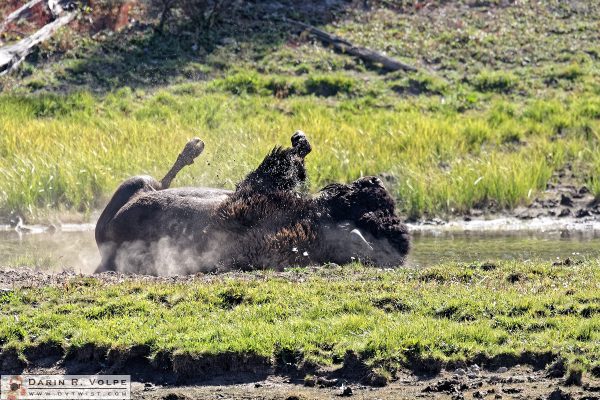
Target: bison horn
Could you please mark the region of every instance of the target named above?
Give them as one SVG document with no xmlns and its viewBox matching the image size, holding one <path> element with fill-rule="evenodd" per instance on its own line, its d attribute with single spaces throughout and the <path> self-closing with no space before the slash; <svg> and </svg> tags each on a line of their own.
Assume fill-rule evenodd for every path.
<svg viewBox="0 0 600 400">
<path fill-rule="evenodd" d="M 373 247 L 371 245 L 364 237 L 361 232 L 357 229 L 353 229 L 350 233 L 353 242 L 363 248 L 368 249 L 368 251 L 373 251 Z"/>
</svg>

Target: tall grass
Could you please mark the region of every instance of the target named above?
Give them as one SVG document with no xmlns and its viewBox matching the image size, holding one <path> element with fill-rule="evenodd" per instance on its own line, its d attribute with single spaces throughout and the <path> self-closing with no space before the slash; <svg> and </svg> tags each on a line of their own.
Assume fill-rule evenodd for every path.
<svg viewBox="0 0 600 400">
<path fill-rule="evenodd" d="M 379 107 L 377 99 L 337 96 L 335 100 L 309 95 L 280 99 L 272 95 L 232 95 L 229 88 L 218 91 L 215 84 L 196 83 L 173 87 L 150 94 L 124 88 L 101 99 L 85 92 L 66 96 L 0 95 L 0 209 L 3 214 L 12 211 L 35 213 L 39 209 L 66 208 L 84 212 L 100 206 L 122 180 L 134 174 L 150 174 L 160 179 L 190 136 L 200 136 L 207 144 L 205 152 L 195 164 L 181 173 L 175 184 L 231 187 L 259 163 L 264 154 L 275 145 L 287 145 L 291 134 L 298 129 L 304 130 L 315 146 L 307 161 L 312 190 L 332 181 L 351 181 L 361 176 L 385 173 L 392 176 L 388 183 L 404 212 L 414 217 L 464 210 L 492 201 L 500 207 L 512 207 L 530 201 L 536 192 L 544 188 L 553 171 L 569 160 L 578 160 L 580 167 L 579 183 L 589 182 L 598 195 L 600 188 L 595 177 L 600 170 L 600 157 L 597 153 L 599 128 L 597 100 L 567 97 L 560 103 L 553 100 L 538 100 L 513 104 L 502 99 L 490 100 L 490 106 L 478 111 L 457 113 L 453 104 L 439 104 L 431 109 L 432 98 L 405 99 L 385 107 Z"/>
</svg>

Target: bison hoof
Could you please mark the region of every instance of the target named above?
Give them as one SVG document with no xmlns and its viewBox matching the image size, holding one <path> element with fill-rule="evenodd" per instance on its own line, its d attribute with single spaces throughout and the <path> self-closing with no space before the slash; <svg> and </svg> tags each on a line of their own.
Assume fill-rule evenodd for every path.
<svg viewBox="0 0 600 400">
<path fill-rule="evenodd" d="M 203 151 L 205 146 L 203 141 L 196 137 L 188 141 L 183 150 L 180 156 L 186 165 L 193 164 L 195 158 L 197 158 Z"/>
<path fill-rule="evenodd" d="M 299 156 L 304 157 L 309 153 L 310 153 L 312 149 L 310 144 L 304 132 L 299 130 L 292 135 L 291 139 L 292 147 L 295 149 Z"/>
</svg>

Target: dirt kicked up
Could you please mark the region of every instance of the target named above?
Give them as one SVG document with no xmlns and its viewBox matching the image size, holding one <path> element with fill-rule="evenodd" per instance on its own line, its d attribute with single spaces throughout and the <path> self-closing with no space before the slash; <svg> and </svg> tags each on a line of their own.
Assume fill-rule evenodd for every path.
<svg viewBox="0 0 600 400">
<path fill-rule="evenodd" d="M 352 395 L 361 398 L 559 398 L 590 399 L 600 396 L 600 301 L 598 297 L 599 268 L 597 259 L 572 263 L 514 262 L 440 265 L 426 268 L 377 269 L 356 265 L 293 269 L 282 272 L 267 271 L 166 277 L 130 276 L 114 273 L 81 275 L 69 272 L 49 273 L 27 269 L 4 269 L 0 274 L 0 332 L 2 373 L 42 372 L 63 373 L 131 373 L 135 399 L 257 398 L 322 398 Z"/>
</svg>

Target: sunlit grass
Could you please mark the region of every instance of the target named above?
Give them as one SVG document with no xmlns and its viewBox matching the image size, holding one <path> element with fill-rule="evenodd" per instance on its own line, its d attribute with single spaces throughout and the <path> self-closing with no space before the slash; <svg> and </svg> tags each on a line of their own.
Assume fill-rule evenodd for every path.
<svg viewBox="0 0 600 400">
<path fill-rule="evenodd" d="M 599 166 L 597 147 L 600 123 L 596 112 L 597 98 L 571 95 L 558 102 L 553 99 L 512 102 L 501 98 L 487 100 L 488 106 L 464 113 L 456 112 L 452 98 L 445 104 L 442 97 L 423 97 L 393 101 L 393 97 L 368 98 L 296 96 L 278 99 L 272 95 L 235 95 L 215 89 L 215 83 L 177 86 L 150 94 L 125 88 L 100 99 L 84 92 L 68 96 L 5 95 L 0 98 L 0 208 L 3 212 L 16 211 L 34 215 L 38 210 L 64 208 L 85 212 L 98 207 L 122 180 L 134 174 L 148 174 L 161 178 L 188 138 L 199 135 L 207 144 L 205 152 L 194 166 L 183 171 L 176 181 L 176 185 L 206 185 L 232 188 L 237 181 L 258 164 L 265 153 L 275 145 L 288 145 L 290 136 L 297 128 L 306 131 L 315 147 L 307 160 L 311 186 L 315 190 L 332 181 L 350 181 L 364 175 L 391 174 L 390 188 L 397 196 L 400 208 L 412 217 L 466 210 L 491 201 L 508 208 L 530 201 L 537 192 L 544 189 L 553 172 L 567 161 L 576 161 L 583 167 L 576 178 L 580 185 L 588 182 L 595 193 L 599 193 L 595 175 Z"/>
<path fill-rule="evenodd" d="M 0 338 L 5 348 L 24 348 L 42 343 L 57 343 L 67 349 L 87 345 L 126 348 L 140 344 L 149 346 L 154 354 L 160 351 L 197 354 L 217 354 L 228 352 L 275 357 L 282 351 L 300 352 L 301 358 L 327 365 L 342 359 L 347 350 L 352 350 L 371 365 L 392 368 L 410 364 L 410 360 L 429 358 L 441 361 L 471 360 L 478 355 L 490 357 L 500 354 L 542 353 L 549 352 L 589 368 L 595 365 L 600 343 L 600 311 L 596 283 L 600 278 L 598 260 L 591 260 L 575 266 L 560 267 L 534 262 L 506 262 L 493 266 L 449 264 L 416 270 L 409 268 L 385 271 L 360 266 L 326 267 L 314 270 L 297 269 L 281 274 L 265 272 L 225 276 L 179 284 L 128 281 L 109 286 L 94 278 L 76 278 L 57 288 L 20 289 L 1 295 Z"/>
</svg>

